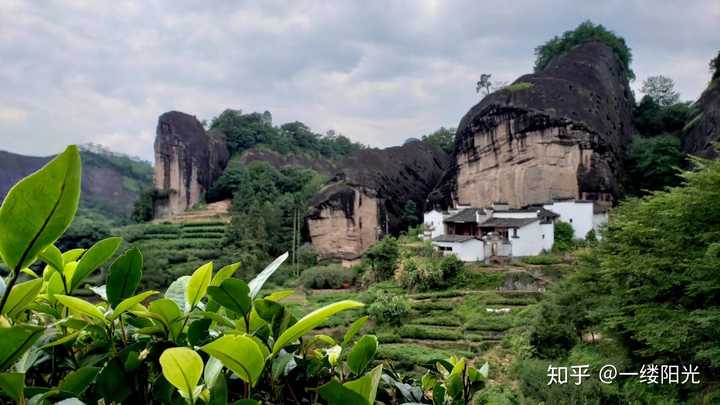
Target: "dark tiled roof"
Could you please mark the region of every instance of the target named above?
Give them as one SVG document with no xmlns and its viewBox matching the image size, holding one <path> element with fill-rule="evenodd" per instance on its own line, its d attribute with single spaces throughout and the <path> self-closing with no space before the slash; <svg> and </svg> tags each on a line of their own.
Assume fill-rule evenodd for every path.
<svg viewBox="0 0 720 405">
<path fill-rule="evenodd" d="M 485 215 L 485 211 L 480 208 L 467 208 L 445 219 L 444 222 L 457 223 L 474 223 L 477 221 L 476 212 L 480 215 Z"/>
<path fill-rule="evenodd" d="M 491 218 L 479 224 L 480 227 L 498 227 L 519 228 L 539 220 L 539 218 Z"/>
<path fill-rule="evenodd" d="M 471 235 L 441 235 L 432 239 L 433 241 L 438 242 L 460 242 L 460 243 L 475 239 L 477 239 L 475 236 Z"/>
</svg>

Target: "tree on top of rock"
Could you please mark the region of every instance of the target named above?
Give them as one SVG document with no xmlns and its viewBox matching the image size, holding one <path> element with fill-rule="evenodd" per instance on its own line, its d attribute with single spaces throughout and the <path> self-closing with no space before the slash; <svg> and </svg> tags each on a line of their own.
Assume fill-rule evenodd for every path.
<svg viewBox="0 0 720 405">
<path fill-rule="evenodd" d="M 680 94 L 675 89 L 675 84 L 672 79 L 661 75 L 648 77 L 645 81 L 644 80 L 640 91 L 654 100 L 659 105 L 663 107 L 668 107 L 680 101 Z"/>
<path fill-rule="evenodd" d="M 626 75 L 629 80 L 634 80 L 635 74 L 630 68 L 632 57 L 631 51 L 626 44 L 625 39 L 617 35 L 612 31 L 608 30 L 601 24 L 595 24 L 588 20 L 582 23 L 576 28 L 572 30 L 564 32 L 561 37 L 556 36 L 545 43 L 535 48 L 536 61 L 535 64 L 535 72 L 540 72 L 548 65 L 553 58 L 563 54 L 572 48 L 585 42 L 596 41 L 602 42 L 611 47 L 620 59 L 626 71 Z"/>
</svg>

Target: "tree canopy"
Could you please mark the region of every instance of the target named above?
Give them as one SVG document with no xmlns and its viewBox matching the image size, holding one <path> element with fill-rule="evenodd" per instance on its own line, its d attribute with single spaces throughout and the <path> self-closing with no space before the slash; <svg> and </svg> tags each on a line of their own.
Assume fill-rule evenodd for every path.
<svg viewBox="0 0 720 405">
<path fill-rule="evenodd" d="M 312 132 L 308 126 L 298 121 L 284 124 L 279 127 L 272 126 L 272 117 L 269 112 L 244 114 L 240 111 L 228 109 L 212 120 L 210 128 L 222 131 L 226 136 L 228 148 L 232 154 L 236 154 L 259 145 L 264 145 L 280 153 L 310 153 L 330 159 L 339 159 L 347 156 L 365 147 L 359 143 L 355 143 L 343 135 L 330 130 L 326 135 L 322 135 Z"/>
<path fill-rule="evenodd" d="M 658 104 L 663 107 L 668 107 L 679 102 L 680 98 L 680 94 L 675 89 L 675 84 L 672 79 L 661 75 L 648 77 L 642 84 L 641 92 L 654 100 Z"/>
<path fill-rule="evenodd" d="M 442 127 L 437 130 L 429 134 L 423 135 L 421 140 L 429 144 L 434 145 L 438 147 L 447 153 L 452 154 L 454 150 L 455 140 L 455 136 L 456 128 L 448 128 Z"/>
<path fill-rule="evenodd" d="M 566 31 L 560 37 L 556 36 L 545 43 L 535 48 L 536 61 L 535 62 L 535 72 L 541 71 L 549 64 L 551 60 L 580 44 L 591 41 L 599 41 L 604 43 L 611 47 L 620 59 L 626 71 L 626 75 L 629 80 L 633 80 L 636 76 L 630 67 L 632 59 L 632 54 L 624 39 L 613 32 L 607 29 L 601 24 L 595 24 L 588 20 L 583 22 L 573 30 Z"/>
</svg>

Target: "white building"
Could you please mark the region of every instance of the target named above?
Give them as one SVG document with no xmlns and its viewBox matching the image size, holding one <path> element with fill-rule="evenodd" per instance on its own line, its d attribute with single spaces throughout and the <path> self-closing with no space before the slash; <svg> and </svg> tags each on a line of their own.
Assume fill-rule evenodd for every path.
<svg viewBox="0 0 720 405">
<path fill-rule="evenodd" d="M 484 241 L 481 240 L 471 235 L 441 235 L 432 239 L 433 245 L 437 247 L 437 249 L 446 255 L 453 254 L 457 256 L 461 261 L 470 262 L 483 261 L 485 257 Z"/>
<path fill-rule="evenodd" d="M 573 227 L 575 239 L 584 239 L 590 230 L 595 230 L 598 237 L 600 236 L 598 232 L 600 227 L 608 221 L 607 211 L 592 201 L 584 200 L 561 200 L 543 204 L 544 208 L 558 214 L 561 221 L 568 223 Z"/>
<path fill-rule="evenodd" d="M 425 214 L 424 222 L 426 228 L 425 237 L 432 240 L 433 245 L 446 254 L 454 254 L 464 261 L 477 261 L 499 257 L 514 257 L 535 256 L 551 250 L 554 243 L 554 227 L 556 219 L 568 222 L 574 227 L 575 238 L 584 238 L 590 229 L 598 230 L 607 220 L 607 212 L 596 208 L 591 201 L 560 201 L 518 209 L 509 208 L 507 204 L 497 203 L 487 208 L 466 208 L 446 213 L 435 210 Z"/>
</svg>

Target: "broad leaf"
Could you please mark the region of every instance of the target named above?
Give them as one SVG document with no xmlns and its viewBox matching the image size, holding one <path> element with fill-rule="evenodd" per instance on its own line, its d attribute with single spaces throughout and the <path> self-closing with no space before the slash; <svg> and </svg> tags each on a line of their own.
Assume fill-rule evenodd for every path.
<svg viewBox="0 0 720 405">
<path fill-rule="evenodd" d="M 69 285 L 71 291 L 75 290 L 86 277 L 103 265 L 111 258 L 120 246 L 122 242 L 122 238 L 118 237 L 111 237 L 98 242 L 85 252 L 79 262 L 71 278 Z"/>
<path fill-rule="evenodd" d="M 162 321 L 169 330 L 172 339 L 177 338 L 181 331 L 180 329 L 182 326 L 179 321 L 182 316 L 182 314 L 176 303 L 172 300 L 165 298 L 163 299 L 159 299 L 151 302 L 148 308 L 150 312 L 156 314 L 158 318 Z"/>
<path fill-rule="evenodd" d="M 2 312 L 12 317 L 16 316 L 36 298 L 42 288 L 43 280 L 39 278 L 18 284 L 11 290 L 4 308 Z"/>
<path fill-rule="evenodd" d="M 24 397 L 25 379 L 25 373 L 0 373 L 0 389 L 4 393 L 9 397 L 16 401 L 16 403 L 21 403 Z"/>
<path fill-rule="evenodd" d="M 246 314 L 250 311 L 252 304 L 249 294 L 249 287 L 244 281 L 232 278 L 224 281 L 218 286 L 210 286 L 207 291 L 209 296 L 215 301 L 224 307 L 241 314 Z"/>
<path fill-rule="evenodd" d="M 9 328 L 0 328 L 0 371 L 5 370 L 19 357 L 34 344 L 42 334 L 45 328 L 26 325 L 17 325 Z"/>
<path fill-rule="evenodd" d="M 94 381 L 100 370 L 98 367 L 83 367 L 70 373 L 63 379 L 58 388 L 62 391 L 71 393 L 77 396 L 81 395 Z"/>
<path fill-rule="evenodd" d="M 276 341 L 273 347 L 273 354 L 278 352 L 282 348 L 300 338 L 308 332 L 324 322 L 333 315 L 344 310 L 362 307 L 365 304 L 351 300 L 346 300 L 337 302 L 316 310 L 307 315 L 283 332 Z"/>
<path fill-rule="evenodd" d="M 356 392 L 344 386 L 336 380 L 331 380 L 331 381 L 320 387 L 318 391 L 321 397 L 326 400 L 329 405 L 370 405 L 365 398 Z"/>
<path fill-rule="evenodd" d="M 55 245 L 50 245 L 42 252 L 40 256 L 43 261 L 47 264 L 51 266 L 57 271 L 63 271 L 64 267 L 64 260 L 61 252 Z"/>
<path fill-rule="evenodd" d="M 177 347 L 164 350 L 159 359 L 162 369 L 163 376 L 186 397 L 191 398 L 196 387 L 203 373 L 203 361 L 199 354 L 193 350 L 185 347 Z"/>
<path fill-rule="evenodd" d="M 186 306 L 188 311 L 192 310 L 206 294 L 212 278 L 213 263 L 210 262 L 195 270 L 188 282 L 187 288 L 185 292 Z"/>
<path fill-rule="evenodd" d="M 253 300 L 260 291 L 265 283 L 268 279 L 280 266 L 288 257 L 288 253 L 287 252 L 277 258 L 260 273 L 252 280 L 248 284 L 250 291 L 250 296 Z"/>
<path fill-rule="evenodd" d="M 348 345 L 353 338 L 362 328 L 368 320 L 368 316 L 363 316 L 352 323 L 346 332 L 343 338 L 343 345 Z"/>
<path fill-rule="evenodd" d="M 56 295 L 55 298 L 62 304 L 68 308 L 76 312 L 96 319 L 101 321 L 105 321 L 105 318 L 103 314 L 96 306 L 91 303 L 79 298 L 70 296 L 62 295 Z"/>
<path fill-rule="evenodd" d="M 218 378 L 221 374 L 223 366 L 221 361 L 214 357 L 209 357 L 205 365 L 203 376 L 204 382 L 210 390 L 217 382 Z"/>
<path fill-rule="evenodd" d="M 87 249 L 77 248 L 64 252 L 62 255 L 64 263 L 66 264 L 70 262 L 78 260 L 86 250 Z"/>
<path fill-rule="evenodd" d="M 107 280 L 107 293 L 108 301 L 114 309 L 121 301 L 134 295 L 142 276 L 143 258 L 140 249 L 133 248 L 128 250 L 114 261 L 110 268 Z"/>
<path fill-rule="evenodd" d="M 238 335 L 226 335 L 200 348 L 205 352 L 221 361 L 224 365 L 238 375 L 245 381 L 253 385 L 257 382 L 264 368 L 265 358 L 262 352 L 255 341 L 249 337 Z"/>
<path fill-rule="evenodd" d="M 184 312 L 190 309 L 186 307 L 186 299 L 185 299 L 187 287 L 191 276 L 181 276 L 170 284 L 166 291 L 164 297 L 170 299 L 176 303 L 178 307 Z"/>
<path fill-rule="evenodd" d="M 124 312 L 129 310 L 146 300 L 149 297 L 156 294 L 160 293 L 156 291 L 147 291 L 137 295 L 127 298 L 123 300 L 117 305 L 108 319 L 113 320 L 120 316 Z"/>
<path fill-rule="evenodd" d="M 214 275 L 211 281 L 210 286 L 218 286 L 227 279 L 231 278 L 240 266 L 240 263 L 235 263 L 223 267 Z"/>
<path fill-rule="evenodd" d="M 374 358 L 378 348 L 378 341 L 376 336 L 372 335 L 365 335 L 354 345 L 347 358 L 347 364 L 351 371 L 356 375 L 362 374 L 370 363 Z"/>
<path fill-rule="evenodd" d="M 0 257 L 10 269 L 19 270 L 29 266 L 41 252 L 58 239 L 70 225 L 78 208 L 81 179 L 81 162 L 77 146 L 70 146 L 41 169 L 20 181 L 11 188 L 0 207 Z"/>
<path fill-rule="evenodd" d="M 105 366 L 96 378 L 96 385 L 98 393 L 105 399 L 105 403 L 122 403 L 131 394 L 132 378 L 124 372 L 123 365 L 119 358 L 114 358 Z"/>
<path fill-rule="evenodd" d="M 378 386 L 382 375 L 382 365 L 379 365 L 363 377 L 345 383 L 344 386 L 358 393 L 370 404 L 374 404 Z"/>
</svg>

